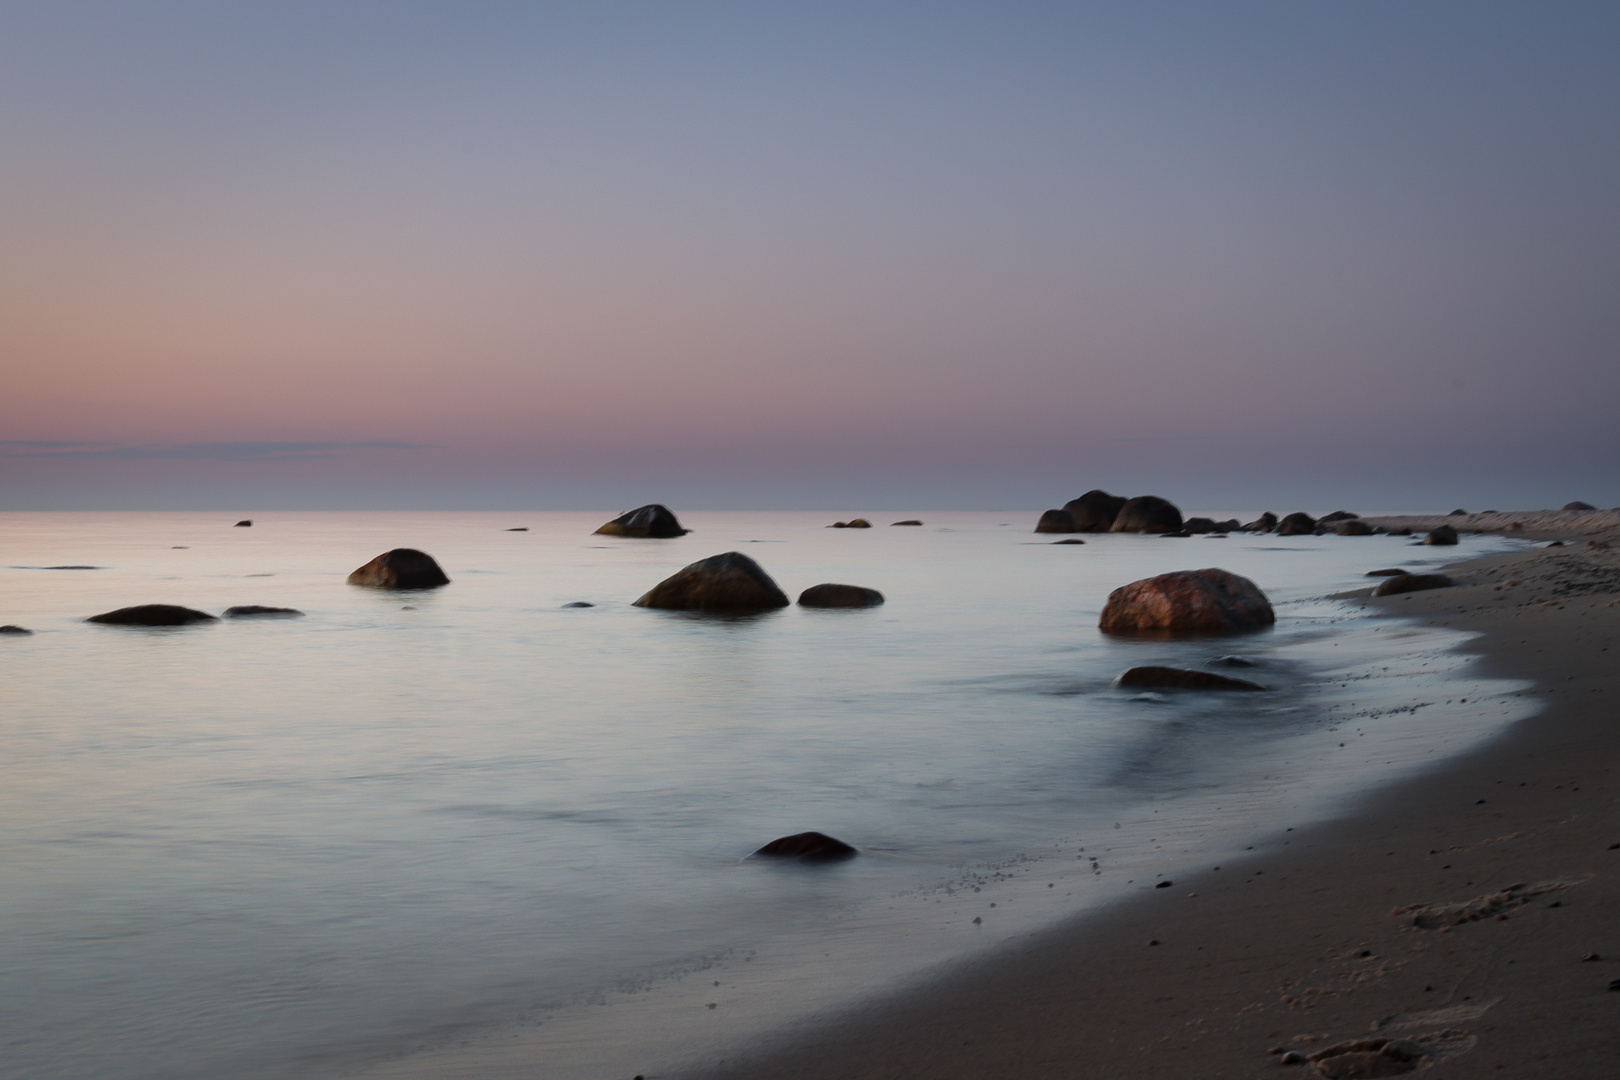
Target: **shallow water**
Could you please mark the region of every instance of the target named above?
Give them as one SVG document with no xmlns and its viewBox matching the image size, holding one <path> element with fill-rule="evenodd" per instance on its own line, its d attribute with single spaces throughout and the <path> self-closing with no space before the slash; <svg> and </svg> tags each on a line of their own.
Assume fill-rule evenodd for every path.
<svg viewBox="0 0 1620 1080">
<path fill-rule="evenodd" d="M 1469 535 L 1457 549 L 1419 548 L 1400 538 L 1095 536 L 1070 547 L 1027 532 L 1036 514 L 924 513 L 924 528 L 885 527 L 913 513 L 873 514 L 874 530 L 825 530 L 826 514 L 683 514 L 692 535 L 662 542 L 593 537 L 605 514 L 305 514 L 259 516 L 249 530 L 218 514 L 0 514 L 0 619 L 37 633 L 0 639 L 5 757 L 0 762 L 0 1075 L 23 1077 L 173 1078 L 333 1075 L 519 1032 L 558 1031 L 557 1076 L 616 1070 L 653 999 L 679 1015 L 704 973 L 727 971 L 692 1045 L 815 1008 L 1152 882 L 1186 859 L 1233 850 L 1397 773 L 1468 746 L 1523 712 L 1506 685 L 1470 681 L 1455 635 L 1351 616 L 1326 594 L 1363 585 L 1368 568 L 1433 565 L 1515 545 Z M 1215 565 L 1254 578 L 1279 607 L 1276 629 L 1236 639 L 1157 642 L 1103 638 L 1095 624 L 1109 589 L 1155 572 Z M 890 598 L 882 608 L 709 618 L 637 609 L 630 601 L 681 565 L 729 549 L 752 554 L 791 595 L 824 580 L 875 586 Z M 1133 663 L 1201 664 L 1223 651 L 1252 657 L 1268 695 L 1132 695 L 1109 684 Z M 148 602 L 293 606 L 307 616 L 152 630 L 84 624 L 92 613 Z M 435 554 L 454 582 L 430 593 L 385 593 L 346 586 L 348 571 L 395 545 Z M 739 861 L 772 837 L 813 827 L 857 844 L 863 857 L 816 871 Z M 621 1011 L 573 1004 L 636 999 Z"/>
</svg>

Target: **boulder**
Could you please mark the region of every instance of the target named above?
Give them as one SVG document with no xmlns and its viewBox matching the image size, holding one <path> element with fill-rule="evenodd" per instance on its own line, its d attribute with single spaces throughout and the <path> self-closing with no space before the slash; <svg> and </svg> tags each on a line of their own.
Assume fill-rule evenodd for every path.
<svg viewBox="0 0 1620 1080">
<path fill-rule="evenodd" d="M 1052 542 L 1052 546 L 1065 545 L 1084 545 L 1085 541 L 1078 538 L 1067 538 L 1059 541 Z"/>
<path fill-rule="evenodd" d="M 416 549 L 393 549 L 377 557 L 351 573 L 347 580 L 351 585 L 394 590 L 405 590 L 435 588 L 448 584 L 450 580 L 431 556 Z"/>
<path fill-rule="evenodd" d="M 1213 519 L 1205 517 L 1196 517 L 1185 519 L 1181 530 L 1190 534 L 1212 533 L 1218 530 L 1218 526 Z"/>
<path fill-rule="evenodd" d="M 296 609 L 256 605 L 232 606 L 224 612 L 225 617 L 230 618 L 255 617 L 301 617 L 305 613 Z"/>
<path fill-rule="evenodd" d="M 1099 489 L 1094 489 L 1065 504 L 1063 508 L 1074 521 L 1074 532 L 1105 532 L 1110 531 L 1120 511 L 1128 500 L 1124 497 L 1112 495 Z"/>
<path fill-rule="evenodd" d="M 1561 508 L 1565 511 L 1592 511 L 1597 509 L 1592 505 L 1582 501 L 1572 501 Z"/>
<path fill-rule="evenodd" d="M 641 538 L 672 538 L 684 535 L 689 531 L 682 527 L 673 513 L 661 504 L 648 504 L 626 513 L 599 527 L 593 534 Z"/>
<path fill-rule="evenodd" d="M 891 526 L 921 526 L 924 524 L 921 520 L 913 519 L 908 519 L 891 523 Z"/>
<path fill-rule="evenodd" d="M 1154 496 L 1140 496 L 1128 500 L 1121 508 L 1109 531 L 1114 532 L 1145 533 L 1162 533 L 1177 532 L 1182 529 L 1182 516 L 1178 508 L 1167 500 Z"/>
<path fill-rule="evenodd" d="M 858 854 L 857 849 L 837 839 L 815 831 L 811 831 L 778 838 L 752 853 L 751 857 L 794 859 L 812 862 L 822 862 L 848 859 Z"/>
<path fill-rule="evenodd" d="M 1318 520 L 1318 524 L 1328 524 L 1358 518 L 1358 514 L 1352 512 L 1340 511 L 1336 511 L 1326 515 Z"/>
<path fill-rule="evenodd" d="M 869 520 L 862 518 L 853 518 L 847 524 L 847 528 L 857 528 L 862 529 L 871 528 L 872 526 Z"/>
<path fill-rule="evenodd" d="M 1233 518 L 1216 523 L 1216 531 L 1221 532 L 1231 532 L 1240 531 L 1244 528 L 1238 519 Z"/>
<path fill-rule="evenodd" d="M 1199 570 L 1174 572 L 1136 581 L 1111 592 L 1098 623 L 1104 632 L 1155 631 L 1225 633 L 1257 629 L 1274 624 L 1275 614 L 1263 592 L 1252 581 L 1216 567 Z"/>
<path fill-rule="evenodd" d="M 1035 533 L 1070 533 L 1075 531 L 1073 516 L 1068 511 L 1060 509 L 1049 509 L 1043 513 L 1035 528 Z"/>
<path fill-rule="evenodd" d="M 245 519 L 237 522 L 234 527 L 251 527 L 253 524 L 252 520 Z"/>
<path fill-rule="evenodd" d="M 13 624 L 7 624 L 5 625 L 0 625 L 0 635 L 33 635 L 33 631 L 24 627 Z"/>
<path fill-rule="evenodd" d="M 562 608 L 569 609 L 590 608 L 595 606 L 592 602 L 576 601 L 563 604 Z"/>
<path fill-rule="evenodd" d="M 727 552 L 693 563 L 666 579 L 636 601 L 636 606 L 670 610 L 755 611 L 787 606 L 791 602 L 777 585 L 754 560 L 738 552 Z"/>
<path fill-rule="evenodd" d="M 1374 534 L 1373 528 L 1357 518 L 1348 518 L 1340 521 L 1334 531 L 1337 536 L 1369 536 Z"/>
<path fill-rule="evenodd" d="M 1384 596 L 1449 587 L 1455 583 L 1448 577 L 1440 574 L 1414 574 L 1405 573 L 1388 577 L 1373 590 L 1372 596 Z"/>
<path fill-rule="evenodd" d="M 200 622 L 219 621 L 213 615 L 176 605 L 152 604 L 123 608 L 88 618 L 87 622 L 111 625 L 146 626 L 177 626 Z"/>
<path fill-rule="evenodd" d="M 844 584 L 825 583 L 810 587 L 800 594 L 798 601 L 800 606 L 826 608 L 846 608 L 869 607 L 883 604 L 885 599 L 882 593 L 874 589 Z"/>
<path fill-rule="evenodd" d="M 1408 536 L 1412 535 L 1412 528 L 1405 526 L 1393 528 L 1388 531 L 1388 535 L 1395 536 Z"/>
<path fill-rule="evenodd" d="M 1455 529 L 1448 525 L 1441 525 L 1429 531 L 1422 543 L 1429 545 L 1444 546 L 1456 545 L 1458 541 L 1458 534 Z"/>
<path fill-rule="evenodd" d="M 1233 690 L 1260 691 L 1266 688 L 1250 681 L 1208 672 L 1159 666 L 1140 666 L 1129 669 L 1116 678 L 1114 685 L 1123 688 L 1160 688 L 1202 690 Z"/>
<path fill-rule="evenodd" d="M 1398 568 L 1385 568 L 1367 572 L 1364 576 L 1375 577 L 1388 577 L 1411 573 L 1409 571 Z"/>
<path fill-rule="evenodd" d="M 1276 534 L 1280 536 L 1301 535 L 1314 535 L 1316 528 L 1316 521 L 1307 514 L 1300 512 L 1292 513 L 1281 519 L 1276 528 Z"/>
<path fill-rule="evenodd" d="M 1450 512 L 1447 516 L 1466 516 L 1468 512 L 1462 508 L 1457 508 Z"/>
<path fill-rule="evenodd" d="M 849 527 L 848 522 L 838 521 L 827 527 L 829 528 L 844 529 Z"/>
<path fill-rule="evenodd" d="M 1276 528 L 1279 518 L 1273 513 L 1268 511 L 1263 513 L 1258 519 L 1243 526 L 1245 531 L 1259 532 L 1263 533 L 1271 531 Z"/>
</svg>

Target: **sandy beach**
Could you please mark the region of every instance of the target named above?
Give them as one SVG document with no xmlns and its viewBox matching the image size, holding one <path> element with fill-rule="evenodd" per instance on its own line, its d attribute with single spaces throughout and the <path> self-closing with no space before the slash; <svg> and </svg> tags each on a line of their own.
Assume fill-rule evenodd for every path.
<svg viewBox="0 0 1620 1080">
<path fill-rule="evenodd" d="M 1592 1078 L 1620 1075 L 1620 701 L 1620 544 L 1609 546 L 1615 519 L 1610 511 L 1577 522 L 1558 515 L 1497 515 L 1493 530 L 1569 538 L 1565 544 L 1450 567 L 1456 587 L 1360 602 L 1482 635 L 1469 646 L 1489 674 L 1528 681 L 1543 710 L 1486 746 L 1407 784 L 1379 791 L 1348 816 L 1327 824 L 1280 832 L 1242 862 L 1203 867 L 1119 904 L 840 1018 L 808 1022 L 747 1055 L 686 1075 L 690 1078 L 1128 1077 L 1377 1076 L 1435 1068 L 1439 1075 Z"/>
</svg>

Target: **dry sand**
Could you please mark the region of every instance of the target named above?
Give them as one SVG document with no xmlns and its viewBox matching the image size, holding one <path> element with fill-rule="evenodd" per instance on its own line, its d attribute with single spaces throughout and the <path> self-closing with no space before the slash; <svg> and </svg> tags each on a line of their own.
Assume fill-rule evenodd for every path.
<svg viewBox="0 0 1620 1080">
<path fill-rule="evenodd" d="M 1376 600 L 1390 610 L 1485 635 L 1472 644 L 1489 674 L 1531 681 L 1545 709 L 1486 746 L 1411 783 L 1378 792 L 1346 819 L 1277 836 L 1244 861 L 1177 875 L 1174 888 L 1150 891 L 981 961 L 965 963 L 932 985 L 785 1033 L 772 1044 L 689 1077 L 711 1080 L 1113 1077 L 1379 1076 L 1414 1070 L 1455 1077 L 1614 1078 L 1620 1072 L 1620 977 L 1620 549 L 1574 540 L 1567 545 L 1478 561 L 1450 569 L 1458 587 Z M 1613 511 L 1602 520 L 1525 522 L 1525 534 L 1589 535 L 1613 524 Z M 1361 1048 L 1311 1062 L 1283 1063 L 1355 1041 Z"/>
</svg>

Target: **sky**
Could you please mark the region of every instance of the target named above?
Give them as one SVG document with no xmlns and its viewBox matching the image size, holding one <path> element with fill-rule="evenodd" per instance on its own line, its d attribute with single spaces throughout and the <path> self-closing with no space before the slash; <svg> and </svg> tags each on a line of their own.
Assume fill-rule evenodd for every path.
<svg viewBox="0 0 1620 1080">
<path fill-rule="evenodd" d="M 1162 495 L 1189 509 L 1513 509 L 1620 500 L 1620 6 L 1612 3 L 780 3 L 294 3 L 0 3 L 0 509 L 624 509 L 653 500 L 688 509 L 1035 509 L 1056 506 L 1090 488 Z"/>
</svg>

